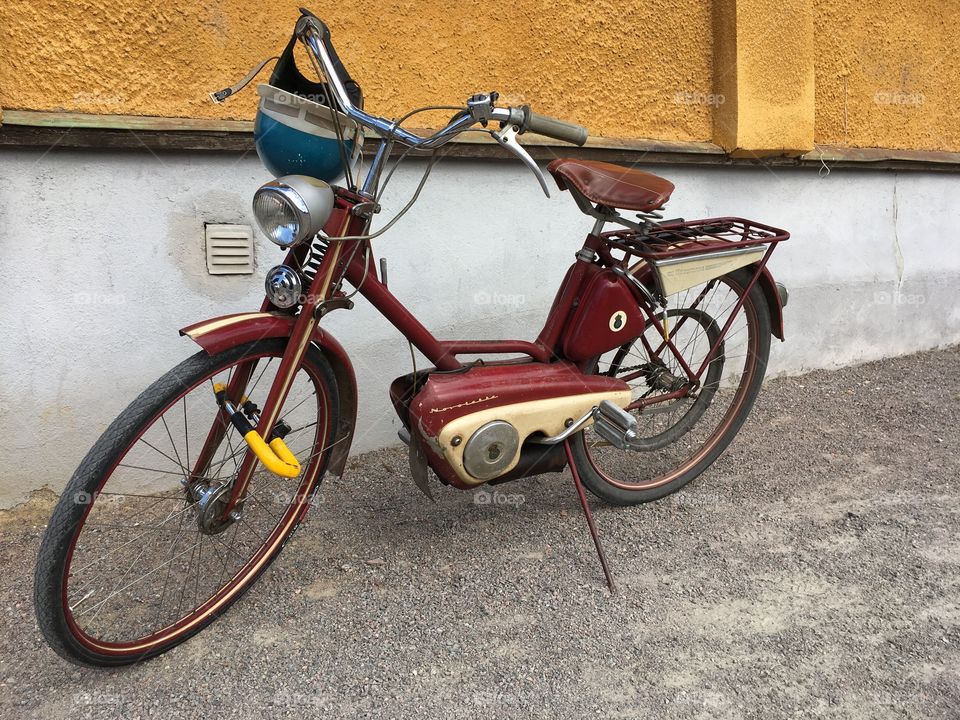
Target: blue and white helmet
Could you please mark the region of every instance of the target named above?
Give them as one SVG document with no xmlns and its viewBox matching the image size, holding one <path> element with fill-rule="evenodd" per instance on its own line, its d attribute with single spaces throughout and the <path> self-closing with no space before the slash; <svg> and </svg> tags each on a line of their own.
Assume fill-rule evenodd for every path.
<svg viewBox="0 0 960 720">
<path fill-rule="evenodd" d="M 344 175 L 344 162 L 353 167 L 359 157 L 363 142 L 363 128 L 337 110 L 326 83 L 313 82 L 302 75 L 296 66 L 293 55 L 296 39 L 294 35 L 278 60 L 268 84 L 258 85 L 260 99 L 254 127 L 254 139 L 257 152 L 264 166 L 276 177 L 288 175 L 304 175 L 331 183 Z M 362 108 L 362 93 L 335 55 L 333 60 L 355 107 Z M 337 123 L 343 142 L 342 148 L 338 135 Z"/>
<path fill-rule="evenodd" d="M 304 175 L 332 183 L 344 174 L 344 157 L 352 168 L 358 159 L 363 140 L 362 128 L 342 114 L 325 105 L 269 84 L 262 84 L 257 87 L 260 99 L 254 127 L 254 135 L 256 150 L 264 166 L 276 177 L 288 175 Z M 341 153 L 334 118 L 334 111 L 339 119 L 344 145 Z"/>
</svg>

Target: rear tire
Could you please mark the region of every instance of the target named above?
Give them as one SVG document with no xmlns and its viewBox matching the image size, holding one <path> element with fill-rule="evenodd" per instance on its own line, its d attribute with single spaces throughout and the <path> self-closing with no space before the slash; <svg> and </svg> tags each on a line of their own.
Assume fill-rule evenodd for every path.
<svg viewBox="0 0 960 720">
<path fill-rule="evenodd" d="M 652 476 L 630 477 L 629 465 L 653 459 L 654 452 L 603 449 L 602 453 L 591 449 L 596 437 L 589 429 L 578 434 L 571 442 L 572 454 L 583 483 L 595 496 L 613 505 L 631 505 L 654 501 L 677 491 L 702 473 L 717 459 L 737 435 L 747 418 L 761 388 L 770 349 L 771 325 L 768 305 L 760 287 L 756 283 L 744 302 L 741 312 L 747 326 L 738 331 L 747 333 L 743 373 L 732 395 L 729 408 L 718 420 L 714 421 L 709 409 L 696 408 L 699 412 L 695 425 L 701 433 L 709 432 L 701 426 L 705 423 L 716 422 L 714 432 L 694 440 L 690 428 L 670 434 L 669 430 L 662 435 L 671 437 L 676 460 L 662 462 Z M 593 372 L 604 372 L 616 376 L 634 342 L 620 348 L 608 365 L 599 357 L 593 364 Z M 744 268 L 718 279 L 739 296 L 753 277 L 753 270 Z M 737 333 L 732 326 L 724 341 L 722 354 L 732 355 L 730 341 Z M 711 394 L 707 406 L 717 404 L 717 399 Z M 602 454 L 608 460 L 602 464 L 597 458 Z M 716 319 L 716 325 L 722 327 L 724 319 Z M 683 309 L 682 301 L 675 307 Z M 689 451 L 681 446 L 688 443 Z M 691 358 L 685 358 L 693 366 Z"/>
</svg>

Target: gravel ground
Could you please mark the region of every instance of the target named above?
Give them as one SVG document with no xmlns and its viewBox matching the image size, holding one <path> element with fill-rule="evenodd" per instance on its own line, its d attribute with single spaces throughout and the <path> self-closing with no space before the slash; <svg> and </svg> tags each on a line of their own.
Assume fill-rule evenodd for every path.
<svg viewBox="0 0 960 720">
<path fill-rule="evenodd" d="M 317 508 L 273 567 L 226 616 L 198 636 L 158 659 L 121 671 L 81 670 L 62 661 L 45 647 L 35 627 L 30 599 L 32 567 L 50 501 L 39 497 L 19 511 L 0 515 L 0 606 L 6 630 L 0 639 L 0 715 L 11 718 L 160 717 L 552 717 L 758 718 L 826 716 L 840 718 L 956 718 L 960 712 L 960 460 L 960 347 L 841 370 L 769 381 L 739 439 L 710 470 L 681 493 L 649 505 L 620 510 L 595 503 L 595 514 L 621 592 L 608 596 L 568 473 L 500 486 L 503 502 L 478 505 L 471 494 L 440 488 L 437 506 L 426 503 L 407 478 L 405 456 L 398 451 L 376 452 L 353 460 L 345 479 L 328 483 Z"/>
</svg>

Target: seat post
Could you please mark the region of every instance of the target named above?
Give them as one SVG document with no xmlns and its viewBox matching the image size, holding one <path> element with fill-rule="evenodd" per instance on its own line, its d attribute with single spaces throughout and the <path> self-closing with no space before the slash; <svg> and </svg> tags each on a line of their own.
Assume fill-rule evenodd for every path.
<svg viewBox="0 0 960 720">
<path fill-rule="evenodd" d="M 591 234 L 598 237 L 601 233 L 605 224 L 606 220 L 603 216 L 597 215 L 595 221 Z"/>
</svg>

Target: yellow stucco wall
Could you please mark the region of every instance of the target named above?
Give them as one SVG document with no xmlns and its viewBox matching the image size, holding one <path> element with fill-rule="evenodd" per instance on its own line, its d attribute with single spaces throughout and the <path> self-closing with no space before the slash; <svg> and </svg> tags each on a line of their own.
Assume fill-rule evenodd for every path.
<svg viewBox="0 0 960 720">
<path fill-rule="evenodd" d="M 814 0 L 816 49 L 816 139 L 818 143 L 842 145 L 960 151 L 960 121 L 957 110 L 960 105 L 960 2 L 956 0 L 873 0 L 869 2 L 851 2 L 847 0 Z"/>
<path fill-rule="evenodd" d="M 714 141 L 735 155 L 754 156 L 785 154 L 801 154 L 812 147 L 814 127 L 814 38 L 810 0 L 713 0 L 715 24 L 714 85 L 725 101 L 717 106 L 714 116 Z M 770 37 L 779 38 L 779 43 L 770 43 Z"/>
<path fill-rule="evenodd" d="M 527 101 L 539 111 L 586 124 L 595 135 L 701 140 L 710 139 L 711 107 L 694 101 L 711 90 L 711 11 L 704 0 L 660 0 L 568 2 L 530 0 L 496 3 L 456 0 L 384 0 L 348 13 L 349 4 L 296 0 L 166 0 L 160 3 L 137 0 L 4 0 L 0 7 L 0 103 L 4 108 L 208 118 L 253 118 L 256 92 L 249 91 L 220 108 L 210 104 L 206 93 L 238 81 L 257 61 L 282 50 L 298 16 L 297 6 L 305 4 L 330 25 L 340 56 L 364 89 L 369 111 L 395 117 L 419 105 L 462 102 L 472 92 L 496 89 L 511 99 Z"/>
<path fill-rule="evenodd" d="M 539 111 L 586 124 L 593 136 L 717 142 L 732 151 L 766 153 L 810 151 L 814 144 L 960 151 L 960 127 L 954 107 L 960 95 L 960 2 L 913 0 L 574 0 L 515 0 L 509 3 L 481 3 L 476 0 L 383 0 L 358 12 L 326 1 L 310 8 L 330 24 L 341 56 L 365 90 L 369 110 L 392 117 L 423 104 L 461 102 L 469 93 L 497 88 L 508 100 L 529 102 Z M 0 108 L 196 118 L 251 119 L 256 97 L 251 89 L 220 108 L 210 104 L 206 93 L 239 80 L 257 61 L 283 48 L 304 0 L 167 0 L 159 4 L 138 0 L 6 0 L 0 3 Z"/>
</svg>

